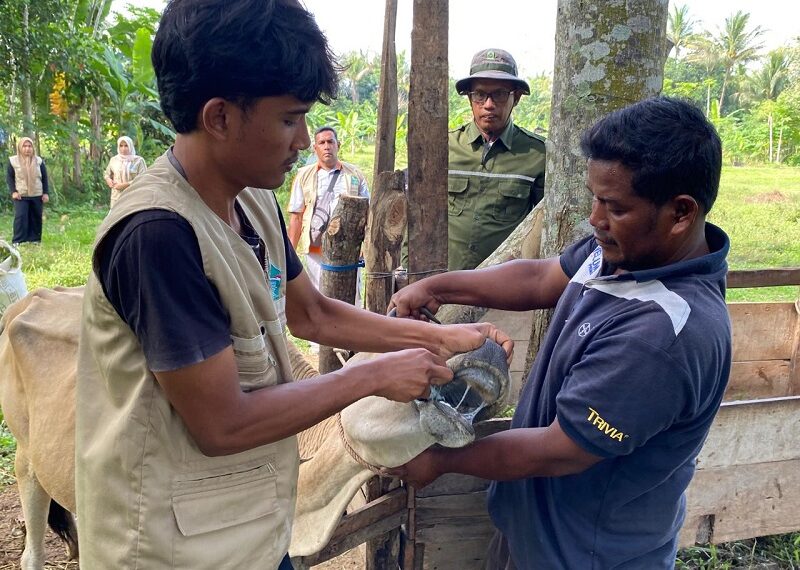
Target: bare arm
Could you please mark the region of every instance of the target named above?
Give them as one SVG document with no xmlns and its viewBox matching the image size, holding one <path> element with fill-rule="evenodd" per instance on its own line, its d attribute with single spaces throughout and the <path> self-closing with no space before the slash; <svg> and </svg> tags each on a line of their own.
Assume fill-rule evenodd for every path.
<svg viewBox="0 0 800 570">
<path fill-rule="evenodd" d="M 540 428 L 513 429 L 484 438 L 467 447 L 457 449 L 431 448 L 405 465 L 395 469 L 387 470 L 389 474 L 403 478 L 417 487 L 423 487 L 445 473 L 460 473 L 492 480 L 509 480 L 533 477 L 554 477 L 579 473 L 603 459 L 585 451 L 564 433 L 556 419 L 549 427 Z"/>
<path fill-rule="evenodd" d="M 299 212 L 294 212 L 290 213 L 290 220 L 288 230 L 287 229 L 288 236 L 293 248 L 296 248 L 299 241 L 302 229 L 302 221 L 303 211 Z"/>
<path fill-rule="evenodd" d="M 513 345 L 507 335 L 488 323 L 442 326 L 406 319 L 394 319 L 368 312 L 346 303 L 325 297 L 311 283 L 303 271 L 299 276 L 288 283 L 287 292 L 287 317 L 289 329 L 296 336 L 323 344 L 357 351 L 384 352 L 406 348 L 420 347 L 445 357 L 478 348 L 487 337 L 499 343 L 510 356 Z"/>
<path fill-rule="evenodd" d="M 317 423 L 363 397 L 374 394 L 398 401 L 407 401 L 427 395 L 430 384 L 448 381 L 452 375 L 442 358 L 420 349 L 393 353 L 309 380 L 282 384 L 250 392 L 241 391 L 233 349 L 229 347 L 205 361 L 175 371 L 154 373 L 169 401 L 183 420 L 201 451 L 210 456 L 232 454 L 280 440 L 295 434 Z"/>
<path fill-rule="evenodd" d="M 570 280 L 561 268 L 558 257 L 541 260 L 515 260 L 491 267 L 477 270 L 450 272 L 430 277 L 404 288 L 392 297 L 389 308 L 397 307 L 398 316 L 418 315 L 418 309 L 425 306 L 434 313 L 444 303 L 470 305 L 509 310 L 525 310 L 554 307 Z"/>
</svg>

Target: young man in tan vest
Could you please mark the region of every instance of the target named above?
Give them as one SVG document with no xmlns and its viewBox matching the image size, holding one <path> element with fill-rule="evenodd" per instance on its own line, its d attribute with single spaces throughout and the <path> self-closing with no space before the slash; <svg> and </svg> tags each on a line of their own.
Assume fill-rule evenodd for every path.
<svg viewBox="0 0 800 570">
<path fill-rule="evenodd" d="M 99 228 L 93 256 L 93 270 L 87 284 L 79 354 L 76 414 L 76 488 L 82 568 L 94 569 L 289 569 L 288 549 L 297 486 L 298 456 L 295 434 L 370 394 L 404 402 L 427 394 L 431 384 L 450 380 L 445 357 L 479 347 L 486 336 L 511 344 L 491 325 L 440 326 L 379 316 L 321 296 L 311 284 L 292 249 L 273 193 L 265 188 L 278 188 L 309 140 L 304 117 L 315 101 L 327 102 L 336 93 L 336 69 L 324 37 L 313 18 L 297 0 L 171 0 L 161 18 L 152 53 L 162 107 L 178 133 L 174 145 L 131 185 Z M 292 383 L 285 338 L 286 323 L 294 335 L 330 345 L 376 352 L 399 350 L 378 359 L 300 383 Z"/>
</svg>

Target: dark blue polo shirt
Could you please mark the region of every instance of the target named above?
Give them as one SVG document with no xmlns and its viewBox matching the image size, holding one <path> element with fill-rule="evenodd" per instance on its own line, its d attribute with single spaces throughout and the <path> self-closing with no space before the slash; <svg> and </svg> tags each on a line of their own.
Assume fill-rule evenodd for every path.
<svg viewBox="0 0 800 570">
<path fill-rule="evenodd" d="M 722 230 L 708 223 L 705 232 L 711 254 L 655 269 L 616 275 L 602 261 L 602 250 L 591 237 L 568 247 L 560 259 L 563 270 L 572 278 L 558 304 L 547 335 L 519 402 L 511 428 L 546 427 L 557 417 L 564 432 L 583 449 L 605 459 L 582 473 L 563 477 L 538 478 L 492 483 L 489 494 L 489 511 L 496 526 L 507 537 L 515 564 L 521 569 L 674 568 L 678 532 L 685 517 L 685 490 L 693 475 L 697 457 L 721 401 L 729 375 L 731 359 L 731 329 L 724 298 L 729 240 Z"/>
</svg>

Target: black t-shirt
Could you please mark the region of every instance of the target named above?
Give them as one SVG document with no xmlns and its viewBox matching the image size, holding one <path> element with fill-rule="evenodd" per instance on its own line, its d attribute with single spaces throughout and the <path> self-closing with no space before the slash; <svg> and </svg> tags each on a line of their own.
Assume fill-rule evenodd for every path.
<svg viewBox="0 0 800 570">
<path fill-rule="evenodd" d="M 215 287 L 207 278 L 204 271 L 198 242 L 190 223 L 174 212 L 156 209 L 138 212 L 119 222 L 104 239 L 99 254 L 99 276 L 104 292 L 120 316 L 133 330 L 142 346 L 149 368 L 154 372 L 174 370 L 204 361 L 231 344 L 228 314 Z M 287 281 L 296 278 L 304 268 L 288 238 L 284 220 L 279 211 L 287 263 Z M 263 243 L 237 203 L 237 211 L 242 222 L 242 237 L 253 247 L 255 256 L 263 256 Z"/>
</svg>

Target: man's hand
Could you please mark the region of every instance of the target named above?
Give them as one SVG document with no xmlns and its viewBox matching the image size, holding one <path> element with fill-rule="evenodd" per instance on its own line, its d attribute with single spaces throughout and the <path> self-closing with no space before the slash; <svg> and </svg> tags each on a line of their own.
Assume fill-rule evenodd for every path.
<svg viewBox="0 0 800 570">
<path fill-rule="evenodd" d="M 41 199 L 44 204 L 45 202 L 45 204 L 49 202 L 49 195 L 47 194 L 42 194 L 42 195 Z"/>
<path fill-rule="evenodd" d="M 438 457 L 441 451 L 434 448 L 429 448 L 413 459 L 404 465 L 394 468 L 386 468 L 381 470 L 382 475 L 400 478 L 418 489 L 422 488 L 428 485 L 444 473 L 439 466 Z"/>
<path fill-rule="evenodd" d="M 12 199 L 15 200 L 21 200 L 21 196 L 18 191 L 17 193 L 16 191 L 12 193 Z"/>
<path fill-rule="evenodd" d="M 435 314 L 442 303 L 429 288 L 430 281 L 426 280 L 422 280 L 405 287 L 393 295 L 388 306 L 388 312 L 396 308 L 398 317 L 411 317 L 418 320 L 428 320 L 420 314 L 420 310 L 423 306 Z"/>
<path fill-rule="evenodd" d="M 113 189 L 120 191 L 124 190 L 127 186 L 125 183 L 120 182 L 113 184 Z"/>
<path fill-rule="evenodd" d="M 507 355 L 507 361 L 510 365 L 513 354 L 514 342 L 507 334 L 490 323 L 474 323 L 470 324 L 442 325 L 442 346 L 440 354 L 446 358 L 450 358 L 456 354 L 467 352 L 474 350 L 482 346 L 486 338 L 491 339 L 503 348 Z"/>
<path fill-rule="evenodd" d="M 406 403 L 418 398 L 427 398 L 430 394 L 430 384 L 440 385 L 451 381 L 454 373 L 447 367 L 445 358 L 434 354 L 425 349 L 418 348 L 399 351 L 385 354 L 368 361 L 354 365 L 348 368 L 369 367 L 369 377 L 377 383 L 374 394 L 394 401 Z"/>
</svg>

